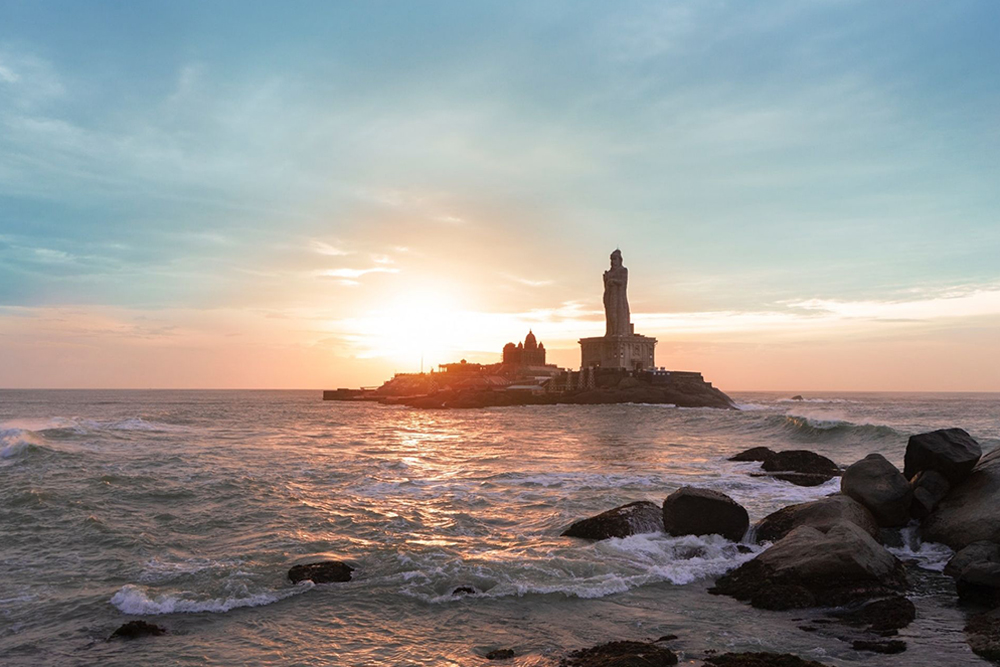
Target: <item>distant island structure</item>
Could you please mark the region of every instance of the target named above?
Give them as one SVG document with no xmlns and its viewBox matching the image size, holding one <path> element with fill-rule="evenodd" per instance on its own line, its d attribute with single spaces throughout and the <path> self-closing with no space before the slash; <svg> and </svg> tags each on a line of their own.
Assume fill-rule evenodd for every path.
<svg viewBox="0 0 1000 667">
<path fill-rule="evenodd" d="M 546 349 L 530 329 L 522 343 L 509 342 L 502 349 L 500 362 L 491 364 L 471 363 L 466 360 L 438 365 L 438 372 L 398 373 L 376 389 L 340 389 L 323 391 L 323 399 L 345 401 L 364 400 L 422 408 L 470 408 L 496 406 L 552 404 L 604 404 L 629 403 L 671 404 L 683 407 L 735 408 L 733 400 L 704 380 L 699 372 L 665 370 L 655 366 L 654 356 L 657 339 L 634 333 L 627 296 L 628 270 L 623 264 L 621 251 L 617 249 L 610 255 L 611 267 L 603 273 L 604 287 L 603 300 L 606 320 L 605 335 L 580 339 L 581 363 L 579 370 L 567 370 L 546 362 Z"/>
<path fill-rule="evenodd" d="M 604 283 L 604 293 L 603 300 L 606 318 L 606 331 L 603 337 L 580 338 L 581 354 L 581 368 L 614 368 L 641 371 L 655 368 L 655 338 L 635 334 L 627 298 L 628 270 L 623 264 L 621 251 L 617 249 L 610 254 L 611 266 L 603 275 Z"/>
</svg>

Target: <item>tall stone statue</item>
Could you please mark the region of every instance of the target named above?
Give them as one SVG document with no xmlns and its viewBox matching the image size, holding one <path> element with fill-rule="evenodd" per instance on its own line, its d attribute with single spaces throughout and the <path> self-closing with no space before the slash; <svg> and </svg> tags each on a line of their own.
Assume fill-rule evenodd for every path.
<svg viewBox="0 0 1000 667">
<path fill-rule="evenodd" d="M 628 269 L 622 265 L 622 256 L 620 250 L 616 249 L 610 256 L 611 268 L 603 273 L 604 285 L 604 294 L 603 299 L 606 315 L 606 336 L 621 335 L 632 335 L 629 307 L 627 297 Z"/>
</svg>

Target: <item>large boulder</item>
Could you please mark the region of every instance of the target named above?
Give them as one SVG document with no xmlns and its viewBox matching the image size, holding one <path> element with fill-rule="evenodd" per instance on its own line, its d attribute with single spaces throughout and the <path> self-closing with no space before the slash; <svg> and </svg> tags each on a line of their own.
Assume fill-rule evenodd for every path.
<svg viewBox="0 0 1000 667">
<path fill-rule="evenodd" d="M 910 436 L 904 458 L 904 475 L 910 480 L 918 473 L 925 470 L 934 470 L 940 473 L 953 485 L 960 483 L 969 475 L 982 456 L 981 446 L 967 432 L 959 428 L 951 428 Z"/>
<path fill-rule="evenodd" d="M 122 639 L 128 640 L 151 636 L 160 636 L 167 633 L 165 629 L 157 625 L 141 620 L 134 620 L 126 623 L 119 627 L 108 637 L 107 641 Z"/>
<path fill-rule="evenodd" d="M 970 544 L 956 552 L 949 561 L 944 570 L 944 574 L 957 579 L 964 569 L 972 564 L 985 562 L 994 563 L 1000 563 L 1000 544 L 987 541 L 981 541 Z"/>
<path fill-rule="evenodd" d="M 663 531 L 663 512 L 660 506 L 655 503 L 647 501 L 637 501 L 609 510 L 595 516 L 580 520 L 574 523 L 561 534 L 564 536 L 600 540 L 612 537 L 620 538 L 635 534 Z"/>
<path fill-rule="evenodd" d="M 289 569 L 288 576 L 291 582 L 296 583 L 306 580 L 310 580 L 315 584 L 350 581 L 353 568 L 345 563 L 338 561 L 323 561 L 296 565 Z"/>
<path fill-rule="evenodd" d="M 905 566 L 861 528 L 850 522 L 839 522 L 825 533 L 808 526 L 800 526 L 752 560 L 719 578 L 710 593 L 727 595 L 750 602 L 753 607 L 778 610 L 822 606 L 836 606 L 890 595 L 906 588 Z"/>
<path fill-rule="evenodd" d="M 925 470 L 915 474 L 910 483 L 913 494 L 910 509 L 911 517 L 921 520 L 927 517 L 946 496 L 952 486 L 942 474 L 934 470 Z"/>
<path fill-rule="evenodd" d="M 841 480 L 841 491 L 861 503 L 871 511 L 881 526 L 893 527 L 906 525 L 910 518 L 910 505 L 912 497 L 912 491 L 907 480 L 892 463 L 879 454 L 872 454 L 848 467 Z"/>
<path fill-rule="evenodd" d="M 817 486 L 840 474 L 840 470 L 836 463 L 828 458 L 807 450 L 790 450 L 777 452 L 763 460 L 761 468 L 775 478 L 802 486 Z"/>
<path fill-rule="evenodd" d="M 984 456 L 968 478 L 953 488 L 935 510 L 924 521 L 922 535 L 924 541 L 943 543 L 955 550 L 959 550 L 974 542 L 983 541 L 1000 542 L 1000 449 L 996 449 Z"/>
<path fill-rule="evenodd" d="M 803 525 L 812 527 L 825 533 L 839 522 L 846 521 L 857 525 L 874 538 L 879 539 L 879 525 L 870 511 L 854 499 L 842 494 L 834 494 L 818 500 L 784 507 L 769 515 L 755 525 L 754 534 L 756 542 L 775 542 L 784 537 L 795 528 Z"/>
<path fill-rule="evenodd" d="M 956 579 L 956 587 L 959 598 L 964 601 L 994 607 L 1000 606 L 1000 563 L 983 561 L 970 564 L 963 569 Z"/>
<path fill-rule="evenodd" d="M 703 535 L 718 534 L 732 541 L 740 541 L 749 527 L 749 517 L 747 511 L 727 495 L 716 491 L 691 487 L 682 487 L 666 498 L 662 507 L 663 529 L 673 535 Z"/>
</svg>

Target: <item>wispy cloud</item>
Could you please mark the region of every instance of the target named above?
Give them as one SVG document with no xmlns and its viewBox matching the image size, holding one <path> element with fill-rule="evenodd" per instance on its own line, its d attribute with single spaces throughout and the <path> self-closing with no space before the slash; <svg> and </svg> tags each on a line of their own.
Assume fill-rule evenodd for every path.
<svg viewBox="0 0 1000 667">
<path fill-rule="evenodd" d="M 333 278 L 339 278 L 353 280 L 369 274 L 378 273 L 399 273 L 399 269 L 379 266 L 364 269 L 342 268 L 321 270 L 317 272 L 318 276 Z"/>
<path fill-rule="evenodd" d="M 312 240 L 310 243 L 311 248 L 316 252 L 322 255 L 329 256 L 345 256 L 351 254 L 350 252 L 340 247 L 318 240 Z"/>
</svg>

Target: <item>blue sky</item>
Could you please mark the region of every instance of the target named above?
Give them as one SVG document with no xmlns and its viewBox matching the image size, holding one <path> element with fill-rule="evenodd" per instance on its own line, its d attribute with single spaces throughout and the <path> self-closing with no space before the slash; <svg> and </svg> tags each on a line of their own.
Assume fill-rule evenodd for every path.
<svg viewBox="0 0 1000 667">
<path fill-rule="evenodd" d="M 703 369 L 721 386 L 741 388 L 1000 389 L 1000 352 L 1000 73 L 1000 5 L 992 2 L 837 2 L 552 3 L 285 3 L 7 2 L 0 6 L 0 354 L 15 361 L 0 371 L 0 386 L 312 386 L 377 383 L 388 371 L 413 369 L 418 347 L 439 362 L 462 356 L 487 361 L 531 325 L 563 366 L 579 362 L 574 338 L 600 329 L 600 275 L 611 249 L 621 246 L 632 275 L 630 295 L 638 329 L 659 337 L 658 364 Z M 417 347 L 381 333 L 385 326 L 413 333 Z"/>
</svg>

